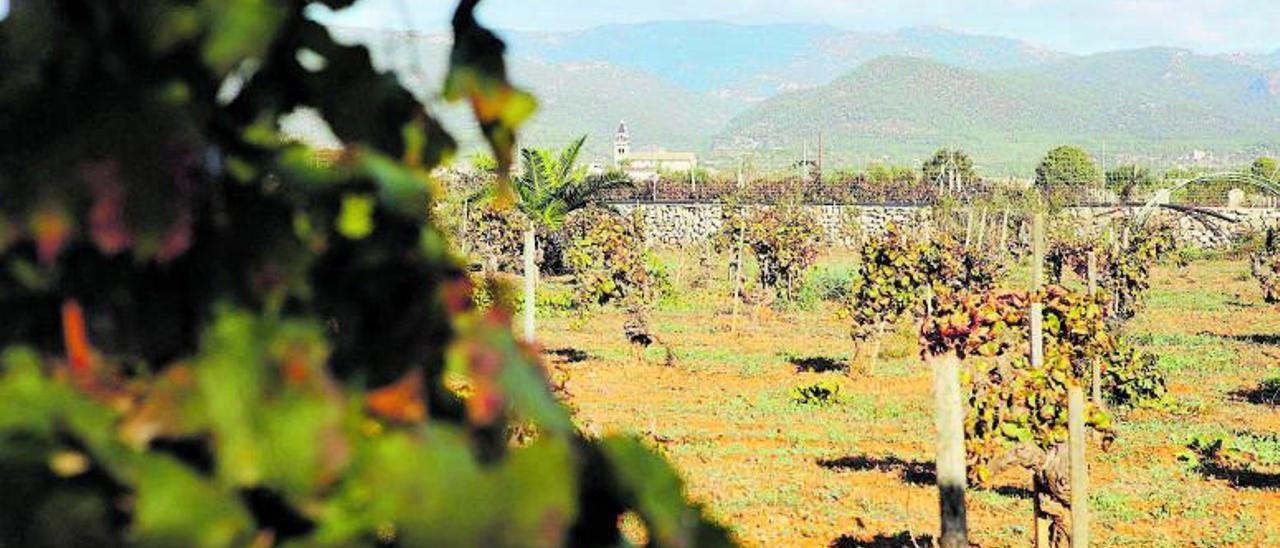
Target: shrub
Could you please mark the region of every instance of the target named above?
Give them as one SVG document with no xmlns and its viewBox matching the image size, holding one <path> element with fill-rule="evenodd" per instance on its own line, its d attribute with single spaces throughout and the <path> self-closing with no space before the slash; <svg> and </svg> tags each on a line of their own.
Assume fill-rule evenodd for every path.
<svg viewBox="0 0 1280 548">
<path fill-rule="evenodd" d="M 1032 467 L 1037 459 L 1005 460 L 1022 445 L 1047 452 L 1067 439 L 1067 390 L 1069 382 L 1086 382 L 1090 361 L 1110 355 L 1114 343 L 1107 333 L 1102 310 L 1093 300 L 1053 285 L 1032 296 L 1025 292 L 941 293 L 932 314 L 922 322 L 921 341 L 928 355 L 940 355 L 952 349 L 972 366 L 967 433 L 971 472 L 981 484 L 1000 471 L 997 466 L 1018 463 Z M 1032 298 L 1039 300 L 1043 305 L 1044 365 L 1033 369 L 1029 359 L 1029 311 Z M 1091 408 L 1087 415 L 1091 426 L 1109 432 L 1109 419 L 1101 409 Z"/>
<path fill-rule="evenodd" d="M 576 227 L 570 230 L 582 234 L 571 243 L 566 254 L 568 265 L 573 277 L 575 289 L 575 301 L 581 309 L 613 303 L 654 303 L 668 284 L 667 277 L 656 257 L 646 248 L 643 224 L 639 219 L 622 216 L 606 210 L 593 210 L 583 214 L 574 221 Z"/>
<path fill-rule="evenodd" d="M 1045 273 L 1050 283 L 1062 284 L 1064 272 L 1069 271 L 1082 279 L 1086 279 L 1088 271 L 1088 253 L 1095 252 L 1099 277 L 1105 273 L 1106 261 L 1110 260 L 1110 253 L 1106 246 L 1100 243 L 1097 235 L 1090 234 L 1086 235 L 1073 230 L 1063 230 L 1053 235 L 1045 255 Z"/>
<path fill-rule="evenodd" d="M 1016 466 L 1032 470 L 1037 499 L 1036 512 L 1051 519 L 1050 543 L 1061 542 L 1066 534 L 1067 483 L 1068 396 L 1071 387 L 1087 384 L 1089 365 L 1112 350 L 1102 311 L 1094 299 L 1052 285 L 1039 292 L 940 292 L 932 309 L 921 324 L 920 341 L 924 355 L 937 371 L 956 366 L 954 359 L 964 360 L 965 369 L 958 376 L 969 379 L 968 410 L 953 410 L 951 416 L 964 415 L 964 434 L 951 427 L 945 439 L 957 444 L 963 440 L 968 458 L 967 472 L 976 484 L 985 484 L 1007 467 Z M 1033 364 L 1030 358 L 1031 303 L 1042 304 L 1043 364 Z M 1104 448 L 1113 437 L 1107 412 L 1089 403 L 1085 410 L 1086 425 L 1105 433 Z M 946 468 L 958 474 L 958 463 L 949 463 Z M 1050 496 L 1052 504 L 1043 504 L 1042 494 Z M 940 396 L 939 409 L 948 404 Z M 954 393 L 954 402 L 962 397 Z M 939 418 L 940 430 L 945 423 Z"/>
<path fill-rule="evenodd" d="M 521 267 L 523 244 L 522 236 L 528 222 L 516 208 L 499 209 L 483 205 L 474 216 L 468 235 L 472 255 L 480 259 L 486 270 L 494 270 L 502 272 L 519 272 Z"/>
<path fill-rule="evenodd" d="M 814 218 L 801 207 L 771 207 L 757 210 L 746 219 L 745 232 L 745 243 L 752 251 L 759 265 L 759 280 L 762 286 L 773 289 L 780 300 L 786 302 L 793 300 L 807 272 L 817 260 L 822 240 L 823 231 Z"/>
<path fill-rule="evenodd" d="M 576 290 L 570 289 L 568 290 L 553 286 L 545 288 L 536 294 L 535 306 L 537 311 L 548 312 L 567 312 L 581 309 Z M 523 301 L 521 298 L 518 309 L 522 311 Z"/>
<path fill-rule="evenodd" d="M 1275 157 L 1258 157 L 1251 165 L 1249 171 L 1252 176 L 1274 183 L 1280 183 L 1280 164 Z"/>
<path fill-rule="evenodd" d="M 716 260 L 713 245 L 708 242 L 702 242 L 696 246 L 698 258 L 696 263 L 692 268 L 687 279 L 686 284 L 688 288 L 697 290 L 706 288 L 711 281 Z"/>
<path fill-rule="evenodd" d="M 993 287 L 997 278 L 996 264 L 987 258 L 957 243 L 945 234 L 938 233 L 935 240 L 912 239 L 891 225 L 885 234 L 868 239 L 861 251 L 862 259 L 850 288 L 849 297 L 839 315 L 851 323 L 851 335 L 862 353 L 862 346 L 870 341 L 872 345 L 868 363 L 873 364 L 878 357 L 880 341 L 887 327 L 909 314 L 921 314 L 931 295 L 962 290 L 981 291 Z"/>
<path fill-rule="evenodd" d="M 489 204 L 480 206 L 473 218 L 468 237 L 471 255 L 479 259 L 486 269 L 514 273 L 523 271 L 523 235 L 529 221 L 525 215 L 516 208 L 510 207 L 501 210 Z M 540 273 L 556 276 L 569 273 L 571 267 L 567 264 L 566 251 L 576 237 L 572 230 L 572 219 L 579 218 L 579 212 L 570 213 L 568 226 L 558 229 L 542 226 L 536 227 L 535 261 Z"/>
<path fill-rule="evenodd" d="M 1277 235 L 1274 229 L 1268 229 L 1263 244 L 1259 250 L 1250 254 L 1251 273 L 1260 285 L 1263 293 L 1264 301 L 1269 304 L 1280 303 L 1280 244 L 1277 240 Z"/>
<path fill-rule="evenodd" d="M 807 276 L 800 297 L 800 302 L 811 302 L 822 301 L 841 304 L 849 302 L 853 287 L 853 273 L 847 269 L 830 267 L 818 267 Z"/>
<path fill-rule="evenodd" d="M 808 385 L 794 386 L 790 391 L 790 397 L 793 402 L 803 405 L 816 405 L 823 406 L 837 403 L 842 400 L 842 388 L 839 383 L 831 380 L 827 380 Z"/>
<path fill-rule="evenodd" d="M 731 200 L 724 203 L 721 228 L 712 239 L 714 248 L 719 253 L 731 253 L 730 278 L 735 278 L 745 269 L 736 253 L 739 243 L 751 250 L 759 265 L 758 280 L 760 285 L 773 291 L 779 302 L 785 304 L 797 297 L 806 274 L 816 261 L 823 242 L 823 230 L 810 213 L 799 207 L 783 206 L 748 208 Z"/>
<path fill-rule="evenodd" d="M 492 273 L 475 273 L 470 277 L 473 288 L 472 301 L 477 310 L 483 311 L 496 310 L 506 314 L 511 314 L 515 309 L 519 301 L 518 288 L 519 280 L 509 276 L 490 272 Z"/>
<path fill-rule="evenodd" d="M 1105 174 L 1106 187 L 1116 193 L 1121 203 L 1132 203 L 1135 191 L 1147 191 L 1157 186 L 1159 182 L 1147 167 L 1133 164 L 1124 164 L 1108 170 Z"/>
<path fill-rule="evenodd" d="M 851 284 L 850 295 L 841 315 L 852 323 L 851 335 L 858 342 L 866 341 L 910 311 L 923 297 L 923 288 L 929 282 L 930 265 L 936 258 L 933 250 L 926 242 L 909 238 L 891 225 L 885 234 L 868 239 L 861 249 L 861 261 Z"/>
<path fill-rule="evenodd" d="M 1208 255 L 1204 249 L 1199 248 L 1188 245 L 1179 245 L 1168 254 L 1163 262 L 1170 263 L 1179 269 L 1184 269 L 1190 266 L 1194 262 L 1205 259 Z"/>
<path fill-rule="evenodd" d="M 866 238 L 866 232 L 862 226 L 860 213 L 857 209 L 850 207 L 841 208 L 835 235 L 831 236 L 835 240 L 827 244 L 831 246 L 844 245 L 849 245 L 855 247 L 860 246 Z"/>
<path fill-rule="evenodd" d="M 1168 394 L 1164 374 L 1157 368 L 1158 360 L 1156 356 L 1134 347 L 1127 341 L 1122 339 L 1116 341 L 1114 348 L 1104 361 L 1102 381 L 1106 400 L 1114 406 L 1136 408 L 1143 407 L 1159 407 L 1165 402 Z"/>
<path fill-rule="evenodd" d="M 1139 227 L 1120 223 L 1112 229 L 1114 233 L 1128 234 L 1128 241 L 1107 245 L 1096 236 L 1067 233 L 1057 235 L 1046 254 L 1047 273 L 1051 281 L 1060 283 L 1064 269 L 1069 269 L 1082 278 L 1087 277 L 1088 253 L 1092 251 L 1096 257 L 1099 288 L 1106 296 L 1109 315 L 1117 325 L 1134 317 L 1141 308 L 1143 294 L 1150 286 L 1150 269 L 1175 248 L 1174 231 L 1170 225 L 1155 224 Z"/>
<path fill-rule="evenodd" d="M 1084 198 L 1084 190 L 1100 186 L 1103 176 L 1096 164 L 1083 149 L 1073 146 L 1060 146 L 1048 152 L 1037 167 L 1035 182 L 1052 205 L 1059 206 Z"/>
<path fill-rule="evenodd" d="M 978 181 L 978 177 L 974 169 L 972 159 L 964 151 L 943 148 L 936 151 L 933 156 L 922 164 L 922 177 L 925 182 L 941 186 L 948 187 L 948 191 L 959 191 Z"/>
<path fill-rule="evenodd" d="M 1280 487 L 1280 437 L 1273 435 L 1263 436 L 1248 434 L 1233 435 L 1204 435 L 1193 438 L 1187 445 L 1188 450 L 1179 456 L 1180 460 L 1189 464 L 1194 469 L 1209 476 L 1229 481 L 1235 487 L 1273 489 Z"/>
<path fill-rule="evenodd" d="M 1211 253 L 1211 257 L 1227 260 L 1248 260 L 1252 254 L 1260 252 L 1265 248 L 1266 230 L 1248 230 L 1231 234 L 1226 246 Z"/>
</svg>

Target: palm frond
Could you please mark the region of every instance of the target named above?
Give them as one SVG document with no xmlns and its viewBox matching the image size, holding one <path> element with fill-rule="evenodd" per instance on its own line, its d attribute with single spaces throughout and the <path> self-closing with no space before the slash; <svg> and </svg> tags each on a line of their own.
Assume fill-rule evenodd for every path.
<svg viewBox="0 0 1280 548">
<path fill-rule="evenodd" d="M 567 184 L 571 181 L 575 181 L 574 173 L 581 150 L 588 136 L 584 135 L 573 142 L 561 152 L 556 164 L 556 178 L 562 183 Z"/>
<path fill-rule="evenodd" d="M 571 210 L 579 209 L 587 205 L 602 193 L 617 188 L 628 188 L 633 186 L 632 180 L 624 174 L 616 172 L 610 172 L 600 175 L 585 177 L 575 184 L 564 187 L 558 198 Z"/>
<path fill-rule="evenodd" d="M 486 184 L 476 189 L 463 197 L 465 201 L 472 204 L 482 205 L 491 203 L 496 196 L 498 187 L 497 182 Z"/>
<path fill-rule="evenodd" d="M 559 200 L 552 200 L 546 207 L 541 210 L 541 224 L 553 229 L 558 229 L 563 223 L 567 216 L 572 210 Z"/>
<path fill-rule="evenodd" d="M 541 149 L 527 148 L 521 150 L 522 174 L 512 181 L 519 199 L 519 207 L 532 217 L 538 217 L 535 212 L 544 207 L 548 196 L 548 190 L 555 185 L 549 183 L 548 170 L 549 153 Z"/>
<path fill-rule="evenodd" d="M 556 154 L 543 149 L 529 148 L 520 150 L 522 171 L 512 182 L 518 196 L 520 208 L 528 218 L 539 224 L 550 227 L 558 227 L 569 213 L 585 206 L 600 193 L 611 189 L 632 185 L 631 181 L 624 174 L 613 172 L 597 176 L 588 176 L 586 167 L 577 165 L 577 161 L 586 138 L 584 135 Z"/>
</svg>

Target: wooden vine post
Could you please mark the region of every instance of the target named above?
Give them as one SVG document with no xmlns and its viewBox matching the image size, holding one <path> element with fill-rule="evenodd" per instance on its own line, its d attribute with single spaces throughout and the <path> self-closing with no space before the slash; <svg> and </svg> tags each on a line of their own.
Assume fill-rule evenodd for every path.
<svg viewBox="0 0 1280 548">
<path fill-rule="evenodd" d="M 1031 234 L 1032 260 L 1032 276 L 1030 294 L 1034 296 L 1042 289 L 1044 280 L 1045 234 L 1043 207 L 1037 207 L 1032 220 Z M 1029 319 L 1031 364 L 1033 369 L 1043 368 L 1044 356 L 1042 322 L 1043 318 L 1042 303 L 1033 298 L 1030 307 Z M 1048 495 L 1042 491 L 1037 480 L 1034 491 L 1034 538 L 1036 548 L 1047 548 L 1050 543 L 1050 532 L 1053 522 L 1044 510 L 1045 499 Z"/>
<path fill-rule="evenodd" d="M 1087 257 L 1087 272 L 1088 292 L 1089 298 L 1095 298 L 1098 290 L 1098 276 L 1097 253 L 1094 251 L 1089 251 Z M 1096 359 L 1091 362 L 1091 396 L 1093 403 L 1101 408 L 1103 405 L 1101 393 L 1101 373 L 1099 360 Z"/>
<path fill-rule="evenodd" d="M 980 218 L 977 229 L 976 242 L 975 250 L 982 250 L 986 242 L 987 222 L 987 211 L 984 207 L 981 212 Z"/>
<path fill-rule="evenodd" d="M 1088 527 L 1087 506 L 1087 471 L 1084 452 L 1085 437 L 1084 394 L 1078 379 L 1068 383 L 1068 454 L 1070 467 L 1071 499 L 1071 543 L 1073 547 L 1087 546 Z M 1032 295 L 1039 294 L 1044 284 L 1045 234 L 1045 220 L 1043 210 L 1038 209 L 1033 217 L 1032 234 Z M 1043 304 L 1037 299 L 1033 299 L 1030 308 L 1029 324 L 1030 330 L 1031 364 L 1033 369 L 1041 369 L 1044 364 Z M 1034 531 L 1036 548 L 1043 548 L 1051 545 L 1052 519 L 1045 510 L 1048 495 L 1039 481 L 1035 481 L 1035 527 Z"/>
<path fill-rule="evenodd" d="M 461 241 L 462 252 L 463 256 L 470 256 L 470 241 L 471 237 L 470 228 L 470 199 L 464 199 L 462 216 Z"/>
<path fill-rule="evenodd" d="M 940 532 L 937 545 L 942 548 L 968 548 L 965 492 L 967 488 L 965 433 L 965 405 L 960 378 L 961 358 L 959 353 L 949 345 L 935 347 L 928 342 L 937 337 L 932 320 L 934 313 L 932 305 L 934 295 L 932 289 L 926 286 L 924 299 L 926 310 L 925 320 L 921 324 L 921 341 L 926 347 L 924 358 L 931 368 L 935 409 L 936 442 L 935 447 L 936 477 L 939 499 Z"/>
<path fill-rule="evenodd" d="M 1088 546 L 1089 529 L 1087 464 L 1085 458 L 1085 419 L 1084 414 L 1085 402 L 1083 389 L 1077 381 L 1069 385 L 1068 391 L 1069 405 L 1068 414 L 1071 497 L 1071 539 L 1073 548 L 1082 548 Z M 1093 403 L 1101 407 L 1101 384 L 1100 359 L 1096 357 L 1090 361 L 1090 377 Z M 1097 287 L 1097 253 L 1091 250 L 1087 256 L 1087 269 L 1088 295 L 1090 299 L 1095 298 Z"/>
<path fill-rule="evenodd" d="M 941 525 L 940 548 L 968 548 L 965 497 L 966 486 L 964 413 L 959 374 L 961 360 L 953 351 L 929 357 L 932 372 L 935 401 L 935 416 L 937 431 L 936 456 L 936 471 L 939 496 Z"/>
<path fill-rule="evenodd" d="M 1001 222 L 1001 226 L 998 251 L 1002 257 L 1007 253 L 1007 239 L 1009 215 L 1009 210 L 1006 206 L 1004 210 Z"/>
<path fill-rule="evenodd" d="M 744 256 L 745 220 L 744 218 L 743 225 L 739 228 L 735 245 L 735 263 L 733 284 L 734 286 L 734 297 L 732 309 L 732 316 L 731 333 L 736 335 L 737 331 L 739 311 L 740 304 L 743 298 L 744 288 Z"/>
<path fill-rule="evenodd" d="M 1071 383 L 1068 389 L 1069 407 L 1068 416 L 1071 499 L 1071 547 L 1076 548 L 1088 547 L 1089 524 L 1087 486 L 1087 464 L 1085 460 L 1085 422 L 1084 413 L 1085 401 L 1082 387 L 1077 383 Z"/>
<path fill-rule="evenodd" d="M 872 343 L 872 347 L 869 358 L 866 362 L 865 375 L 870 376 L 874 374 L 878 366 L 878 358 L 881 351 L 883 339 L 889 322 L 885 320 L 881 320 L 878 324 L 876 334 Z"/>
<path fill-rule="evenodd" d="M 743 296 L 744 276 L 743 272 L 744 268 L 744 248 L 745 217 L 741 217 L 737 220 L 740 224 L 734 247 L 734 263 L 732 284 L 734 288 L 734 298 L 732 306 L 731 334 L 737 335 L 738 318 L 740 305 Z M 743 170 L 740 162 L 737 170 L 736 189 L 740 195 L 745 187 Z M 746 211 L 740 211 L 739 215 L 744 216 Z"/>
<path fill-rule="evenodd" d="M 925 358 L 931 368 L 935 407 L 936 445 L 935 449 L 936 481 L 939 496 L 940 530 L 938 546 L 942 548 L 968 548 L 965 492 L 967 488 L 965 433 L 965 408 L 960 381 L 960 370 L 962 362 L 958 353 L 951 347 L 941 351 L 931 350 L 925 352 Z M 932 291 L 926 288 L 925 304 L 928 309 L 926 317 L 932 317 Z"/>
<path fill-rule="evenodd" d="M 964 246 L 966 249 L 970 247 L 973 237 L 973 233 L 975 222 L 975 211 L 972 207 L 968 208 L 967 220 L 965 230 L 965 235 Z"/>
<path fill-rule="evenodd" d="M 1108 246 L 1112 257 L 1118 257 L 1121 249 L 1120 241 L 1114 231 L 1108 231 Z M 1117 288 L 1112 288 L 1107 305 L 1108 315 L 1113 315 L 1117 313 L 1118 294 L 1116 294 Z"/>
<path fill-rule="evenodd" d="M 1032 295 L 1037 294 L 1044 286 L 1045 232 L 1045 220 L 1043 211 L 1037 210 L 1034 215 L 1032 222 L 1032 285 L 1030 289 Z M 1042 323 L 1043 315 L 1043 304 L 1037 300 L 1033 299 L 1030 308 L 1029 324 L 1030 328 L 1031 363 L 1033 367 L 1038 368 L 1042 367 L 1044 358 Z"/>
</svg>

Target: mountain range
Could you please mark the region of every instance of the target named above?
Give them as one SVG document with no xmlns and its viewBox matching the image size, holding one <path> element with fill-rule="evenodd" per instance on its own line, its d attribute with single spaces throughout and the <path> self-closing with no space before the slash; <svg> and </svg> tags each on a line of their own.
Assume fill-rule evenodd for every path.
<svg viewBox="0 0 1280 548">
<path fill-rule="evenodd" d="M 626 120 L 636 146 L 695 150 L 715 166 L 746 160 L 774 169 L 799 159 L 805 146 L 816 149 L 819 133 L 830 165 L 858 166 L 873 160 L 911 164 L 943 145 L 968 149 L 981 167 L 1004 174 L 1025 172 L 1049 147 L 1063 143 L 1083 144 L 1098 154 L 1168 164 L 1199 150 L 1197 157 L 1229 161 L 1280 148 L 1280 52 L 1209 55 L 1176 48 L 1153 48 L 1082 55 L 1060 52 L 1015 39 L 967 34 L 939 28 L 915 28 L 886 33 L 859 32 L 818 25 L 745 26 L 713 21 L 676 21 L 604 26 L 575 32 L 498 32 L 508 41 L 511 78 L 536 93 L 541 107 L 522 138 L 526 145 L 559 146 L 577 135 L 588 134 L 587 155 L 606 161 L 618 121 Z M 436 95 L 448 59 L 448 35 L 332 27 L 339 39 L 368 45 L 378 66 L 395 71 L 457 131 L 467 126 L 463 108 L 440 105 Z M 480 145 L 475 131 L 461 131 L 465 147 Z M 306 121 L 298 131 L 308 136 L 319 131 Z"/>
</svg>

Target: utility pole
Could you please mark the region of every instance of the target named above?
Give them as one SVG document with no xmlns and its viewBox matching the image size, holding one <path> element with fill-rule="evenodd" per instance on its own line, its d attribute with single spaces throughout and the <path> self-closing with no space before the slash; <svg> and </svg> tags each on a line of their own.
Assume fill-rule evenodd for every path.
<svg viewBox="0 0 1280 548">
<path fill-rule="evenodd" d="M 959 192 L 958 169 L 955 158 L 955 149 L 950 149 L 949 154 L 948 169 L 950 185 L 950 191 L 953 193 Z"/>
<path fill-rule="evenodd" d="M 1108 189 L 1106 184 L 1107 180 L 1107 169 L 1106 158 L 1107 146 L 1105 141 L 1102 142 L 1102 152 L 1100 160 L 1103 180 L 1103 189 L 1100 198 L 1107 199 Z"/>
<path fill-rule="evenodd" d="M 691 187 L 691 194 L 690 196 L 692 201 L 697 201 L 697 189 L 695 167 L 691 166 L 690 165 L 689 176 Z"/>
<path fill-rule="evenodd" d="M 802 160 L 800 164 L 800 178 L 802 183 L 804 183 L 812 173 L 809 160 L 809 144 L 806 138 L 803 143 L 803 149 Z"/>
<path fill-rule="evenodd" d="M 823 169 L 824 151 L 824 146 L 823 133 L 819 130 L 818 137 L 818 148 L 817 167 L 818 179 L 820 180 L 824 173 Z"/>
</svg>

